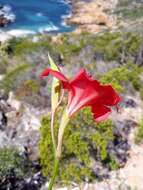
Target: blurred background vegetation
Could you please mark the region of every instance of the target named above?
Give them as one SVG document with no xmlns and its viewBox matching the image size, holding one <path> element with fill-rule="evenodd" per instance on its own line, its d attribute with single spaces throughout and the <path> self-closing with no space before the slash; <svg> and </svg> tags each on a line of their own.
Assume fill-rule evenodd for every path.
<svg viewBox="0 0 143 190">
<path fill-rule="evenodd" d="M 138 95 L 143 100 L 143 63 L 142 59 L 143 47 L 143 40 L 142 36 L 136 33 L 128 32 L 107 32 L 103 34 L 97 35 L 87 33 L 77 34 L 64 34 L 56 36 L 40 35 L 18 39 L 15 38 L 0 46 L 0 74 L 4 77 L 0 82 L 0 88 L 4 89 L 5 93 L 7 94 L 11 91 L 13 91 L 18 99 L 24 103 L 43 109 L 50 105 L 50 79 L 44 81 L 39 79 L 40 72 L 45 68 L 48 67 L 48 51 L 54 60 L 61 68 L 66 75 L 70 77 L 72 76 L 82 67 L 86 68 L 94 77 L 104 83 L 111 83 L 116 90 L 122 95 Z M 109 144 L 115 142 L 117 138 L 114 133 L 114 125 L 111 120 L 96 125 L 93 120 L 89 109 L 85 109 L 78 114 L 68 126 L 65 132 L 64 140 L 63 153 L 59 174 L 59 179 L 62 181 L 71 181 L 79 182 L 88 180 L 91 181 L 97 178 L 94 166 L 97 162 L 110 170 L 114 170 L 120 167 L 120 165 L 117 158 L 108 151 Z M 40 162 L 43 175 L 50 178 L 51 172 L 53 165 L 53 158 L 50 131 L 50 119 L 48 115 L 42 118 L 40 132 L 41 138 L 39 144 Z M 13 167 L 16 167 L 15 175 L 21 176 L 25 174 L 23 162 L 15 149 L 4 148 L 0 150 L 0 164 L 1 162 L 0 174 L 2 178 L 7 175 L 9 171 L 11 171 Z M 138 143 L 142 142 L 143 132 L 142 121 L 141 123 L 136 138 L 136 142 Z M 57 119 L 55 125 L 55 131 L 57 131 L 59 122 L 59 115 L 57 115 Z M 62 109 L 58 111 L 61 113 Z"/>
</svg>

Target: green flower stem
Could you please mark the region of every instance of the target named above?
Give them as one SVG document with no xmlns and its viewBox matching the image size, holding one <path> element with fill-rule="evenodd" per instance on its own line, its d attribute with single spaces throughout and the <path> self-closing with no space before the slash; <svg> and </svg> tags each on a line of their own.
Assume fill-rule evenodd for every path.
<svg viewBox="0 0 143 190">
<path fill-rule="evenodd" d="M 51 136 L 53 145 L 54 153 L 55 155 L 56 149 L 56 143 L 54 133 L 54 125 L 55 115 L 55 111 L 52 111 L 51 116 Z"/>
<path fill-rule="evenodd" d="M 59 159 L 55 158 L 54 167 L 52 177 L 49 184 L 48 190 L 52 190 L 55 180 L 56 176 L 57 176 L 59 164 Z"/>
<path fill-rule="evenodd" d="M 61 157 L 61 153 L 62 145 L 63 137 L 65 129 L 69 121 L 69 117 L 66 111 L 65 111 L 62 117 L 59 129 L 58 134 L 58 143 L 56 153 L 56 157 L 59 158 Z"/>
<path fill-rule="evenodd" d="M 54 107 L 52 110 L 51 115 L 51 136 L 53 145 L 54 153 L 55 155 L 56 149 L 56 143 L 54 131 L 54 125 L 55 115 L 58 107 L 62 101 L 62 100 L 64 96 L 64 90 L 61 95 L 61 97 L 59 101 L 56 106 L 54 104 L 53 108 Z"/>
<path fill-rule="evenodd" d="M 58 133 L 58 143 L 56 151 L 54 151 L 55 155 L 54 154 L 55 158 L 54 167 L 52 177 L 50 181 L 50 183 L 48 189 L 48 190 L 52 190 L 52 188 L 54 184 L 58 171 L 59 163 L 61 156 L 61 154 L 62 142 L 65 128 L 67 125 L 69 121 L 69 118 L 67 112 L 65 111 L 62 117 Z M 52 131 L 53 127 L 53 125 L 50 126 L 52 126 L 51 130 L 51 134 L 54 135 Z"/>
</svg>

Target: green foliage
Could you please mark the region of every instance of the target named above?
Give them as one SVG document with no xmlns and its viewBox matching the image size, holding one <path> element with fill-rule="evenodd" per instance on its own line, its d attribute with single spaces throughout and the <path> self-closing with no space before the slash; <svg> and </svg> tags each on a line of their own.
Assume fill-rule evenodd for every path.
<svg viewBox="0 0 143 190">
<path fill-rule="evenodd" d="M 49 41 L 50 38 L 46 38 L 45 40 L 45 38 L 35 42 L 33 41 L 31 41 L 33 40 L 29 38 L 26 38 L 22 39 L 14 39 L 9 42 L 9 47 L 13 53 L 13 54 L 17 56 L 21 56 L 22 54 L 31 53 L 34 51 L 38 52 L 38 50 L 44 49 L 48 49 L 49 47 L 49 43 L 50 39 Z"/>
<path fill-rule="evenodd" d="M 62 36 L 58 42 L 53 43 L 54 50 L 58 53 L 64 55 L 64 57 L 68 62 L 72 55 L 76 55 L 82 51 L 80 50 L 82 50 L 88 46 L 90 46 L 93 53 L 102 55 L 102 57 L 106 60 L 110 61 L 115 60 L 122 60 L 124 56 L 128 59 L 130 56 L 134 56 L 138 50 L 141 44 L 141 37 L 135 34 L 131 33 L 124 33 L 116 32 L 112 33 L 110 32 L 106 32 L 106 33 L 96 36 L 98 35 L 93 35 L 86 33 L 82 33 L 79 35 L 75 34 L 67 35 L 67 34 Z"/>
<path fill-rule="evenodd" d="M 2 53 L 2 51 L 6 53 L 4 54 L 11 55 L 12 54 L 14 49 L 16 46 L 21 40 L 18 38 L 14 38 L 14 37 L 5 43 L 1 44 L 0 50 Z"/>
<path fill-rule="evenodd" d="M 142 84 L 142 80 L 140 79 L 140 75 L 143 71 L 142 68 L 141 68 L 137 66 L 132 63 L 129 63 L 129 64 L 116 68 L 113 69 L 108 72 L 101 77 L 101 82 L 106 84 L 107 83 L 111 83 L 116 90 L 120 92 L 122 91 L 126 91 L 127 90 L 126 88 L 127 84 L 131 84 L 134 89 L 138 91 L 141 88 Z"/>
<path fill-rule="evenodd" d="M 143 7 L 141 1 L 127 0 L 120 0 L 118 3 L 118 5 L 116 9 L 115 13 L 123 17 L 125 19 L 132 20 L 136 21 L 135 20 L 143 17 Z"/>
<path fill-rule="evenodd" d="M 64 34 L 60 40 L 60 42 L 58 41 L 54 44 L 53 45 L 55 51 L 60 54 L 64 55 L 64 57 L 70 57 L 75 54 L 79 53 L 80 51 L 83 47 L 83 45 L 78 38 L 79 36 L 73 34 L 72 37 L 71 35 L 69 39 L 69 36 L 65 35 Z"/>
<path fill-rule="evenodd" d="M 115 170 L 119 169 L 119 166 L 117 162 L 116 161 L 116 160 L 113 155 L 110 155 L 108 162 L 109 162 L 109 167 L 111 170 Z"/>
<path fill-rule="evenodd" d="M 143 87 L 141 87 L 140 90 L 140 96 L 143 101 Z"/>
<path fill-rule="evenodd" d="M 23 98 L 25 96 L 31 96 L 37 94 L 39 90 L 40 86 L 38 82 L 39 81 L 34 80 L 30 79 L 32 80 L 28 79 L 30 80 L 25 80 L 20 86 L 19 88 L 18 88 L 16 93 L 19 98 Z"/>
<path fill-rule="evenodd" d="M 101 54 L 106 58 L 104 59 L 113 60 L 115 57 L 117 60 L 120 51 L 121 51 L 122 46 L 121 41 L 121 37 L 120 33 L 106 33 L 103 35 L 98 37 L 97 36 L 93 42 L 94 47 L 94 51 Z"/>
<path fill-rule="evenodd" d="M 122 16 L 123 17 L 126 19 L 134 20 L 140 18 L 142 18 L 143 16 L 143 7 L 134 7 L 130 8 L 124 7 L 126 8 L 119 9 L 117 13 L 120 13 Z"/>
<path fill-rule="evenodd" d="M 92 139 L 90 140 L 94 143 L 92 144 L 97 148 L 97 152 L 98 151 L 101 158 L 101 160 L 104 160 L 102 161 L 106 160 L 106 159 L 108 156 L 107 150 L 106 149 L 109 141 L 113 140 L 114 138 L 112 131 L 112 125 L 111 121 L 107 121 L 107 122 L 99 124 L 98 129 L 95 134 L 92 134 L 90 139 Z"/>
<path fill-rule="evenodd" d="M 133 2 L 135 1 L 133 0 L 120 0 L 118 4 L 120 6 L 128 6 Z"/>
<path fill-rule="evenodd" d="M 102 35 L 95 38 L 92 42 L 94 46 L 94 51 L 103 55 L 104 58 L 110 61 L 113 60 L 121 60 L 124 55 L 128 58 L 130 54 L 131 55 L 135 55 L 135 54 L 138 50 L 141 44 L 141 40 L 140 36 L 139 36 L 135 34 L 130 33 L 126 33 L 122 34 L 118 32 L 114 33 L 113 33 L 109 32 L 111 33 L 106 33 Z"/>
<path fill-rule="evenodd" d="M 28 80 L 24 82 L 25 87 L 28 89 L 29 89 L 29 92 L 30 90 L 32 94 L 35 93 L 37 93 L 39 89 L 39 85 L 38 85 L 37 81 L 33 80 Z"/>
<path fill-rule="evenodd" d="M 137 52 L 138 51 L 142 41 L 142 38 L 138 35 L 131 33 L 122 33 L 118 32 L 110 33 L 112 32 L 107 32 L 99 36 L 98 34 L 98 36 L 93 34 L 93 35 L 86 33 L 81 33 L 80 35 L 71 33 L 72 34 L 64 34 L 60 36 L 55 37 L 47 36 L 36 36 L 38 40 L 36 40 L 36 42 L 29 38 L 19 39 L 13 39 L 9 41 L 8 46 L 5 51 L 8 53 L 10 49 L 10 51 L 14 56 L 26 58 L 26 54 L 31 55 L 29 54 L 36 53 L 38 56 L 41 52 L 42 53 L 50 51 L 50 54 L 53 55 L 54 59 L 60 55 L 64 55 L 64 63 L 66 64 L 71 63 L 70 60 L 74 60 L 72 56 L 76 56 L 81 53 L 81 51 L 90 46 L 91 56 L 92 56 L 97 53 L 98 54 L 102 55 L 102 57 L 106 60 L 110 61 L 115 60 L 124 61 L 126 62 L 131 56 L 135 56 Z M 87 59 L 86 56 L 86 52 L 85 50 L 85 54 L 83 50 L 82 54 L 82 58 L 81 62 L 82 64 L 82 61 Z M 93 63 L 96 60 L 92 60 Z"/>
<path fill-rule="evenodd" d="M 143 119 L 139 124 L 135 137 L 135 143 L 140 144 L 142 144 L 143 142 Z"/>
<path fill-rule="evenodd" d="M 133 33 L 128 32 L 128 33 L 125 34 L 125 36 L 123 36 L 123 42 L 124 48 L 127 53 L 126 54 L 136 55 L 136 53 L 137 53 L 139 49 L 143 39 L 138 35 Z"/>
<path fill-rule="evenodd" d="M 113 126 L 111 120 L 96 125 L 92 118 L 91 113 L 89 109 L 85 109 L 79 113 L 77 117 L 73 118 L 66 128 L 64 136 L 62 152 L 63 152 L 61 162 L 60 164 L 59 177 L 58 181 L 72 181 L 79 182 L 86 179 L 92 180 L 96 178 L 96 177 L 92 169 L 92 164 L 93 164 L 92 160 L 100 159 L 102 163 L 106 163 L 107 167 L 113 169 L 112 165 L 115 165 L 112 158 L 107 152 L 107 147 L 108 143 L 114 139 L 113 132 Z M 53 154 L 51 138 L 50 129 L 50 120 L 49 116 L 42 119 L 40 133 L 41 131 L 41 139 L 39 144 L 40 160 L 42 168 L 43 174 L 49 178 L 51 176 L 51 172 L 53 168 Z M 59 123 L 59 116 L 57 116 L 54 128 L 57 136 L 57 134 Z"/>
<path fill-rule="evenodd" d="M 5 179 L 5 177 L 10 175 L 11 172 L 14 172 L 17 177 L 19 178 L 25 175 L 26 172 L 27 174 L 27 170 L 25 166 L 25 162 L 24 158 L 21 157 L 19 153 L 19 150 L 13 147 L 3 147 L 5 148 L 0 148 L 0 182 Z"/>
<path fill-rule="evenodd" d="M 30 66 L 26 64 L 22 64 L 20 65 L 19 65 L 14 68 L 6 74 L 4 78 L 0 84 L 1 88 L 2 88 L 7 92 L 9 92 L 13 87 L 16 83 L 16 81 L 20 76 L 21 78 L 21 76 L 29 67 Z"/>
<path fill-rule="evenodd" d="M 0 74 L 4 74 L 6 71 L 8 63 L 6 58 L 3 56 L 1 57 L 0 58 Z"/>
</svg>

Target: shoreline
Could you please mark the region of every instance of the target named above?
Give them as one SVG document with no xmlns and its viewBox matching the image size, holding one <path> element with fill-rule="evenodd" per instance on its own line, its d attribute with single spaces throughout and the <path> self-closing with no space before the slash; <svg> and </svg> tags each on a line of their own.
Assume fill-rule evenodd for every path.
<svg viewBox="0 0 143 190">
<path fill-rule="evenodd" d="M 36 33 L 36 32 L 28 30 L 13 29 L 11 30 L 5 31 L 1 29 L 0 32 L 0 43 L 4 43 L 13 38 L 18 38 L 27 37 L 29 35 L 35 35 Z"/>
<path fill-rule="evenodd" d="M 2 27 L 1 25 L 0 30 L 0 43 L 1 43 L 5 42 L 14 37 L 18 38 L 19 37 L 25 37 L 30 35 L 47 34 L 51 34 L 53 33 L 55 35 L 57 33 L 69 32 L 73 30 L 73 27 L 69 25 L 64 21 L 71 16 L 71 1 L 69 0 L 63 0 L 63 3 L 68 5 L 70 8 L 70 12 L 69 10 L 66 14 L 64 13 L 61 17 L 61 22 L 58 24 L 60 25 L 56 25 L 52 22 L 47 22 L 47 24 L 43 25 L 42 25 L 35 30 L 36 29 L 20 29 L 19 27 L 15 28 L 17 27 L 10 28 L 6 26 L 8 26 L 8 24 Z M 6 6 L 10 6 L 8 5 L 3 5 Z M 10 8 L 11 10 L 11 7 Z M 6 13 L 7 15 L 7 12 Z M 69 29 L 70 28 L 72 29 Z"/>
<path fill-rule="evenodd" d="M 63 15 L 61 23 L 64 25 L 75 26 L 74 30 L 69 32 L 79 33 L 83 32 L 98 33 L 103 32 L 107 30 L 116 30 L 120 25 L 119 26 L 119 21 L 116 16 L 112 14 L 112 13 L 116 7 L 118 2 L 118 0 L 108 0 L 70 0 L 72 1 L 67 1 L 70 5 L 71 6 L 71 10 L 67 15 Z M 52 29 L 46 29 L 42 31 L 36 32 L 36 31 L 20 29 L 12 29 L 6 30 L 0 29 L 0 42 L 4 42 L 14 37 L 25 37 L 29 35 L 42 34 L 51 34 L 52 30 Z M 55 32 L 53 29 L 53 33 L 58 32 L 57 28 Z M 63 33 L 61 32 L 60 32 L 59 33 Z"/>
<path fill-rule="evenodd" d="M 0 43 L 3 43 L 15 37 L 16 38 L 21 38 L 26 37 L 32 35 L 30 36 L 41 34 L 41 35 L 46 34 L 52 34 L 53 32 L 53 35 L 60 33 L 60 34 L 63 32 L 58 32 L 59 28 L 54 25 L 46 25 L 42 27 L 37 31 L 25 29 L 12 29 L 0 28 Z M 69 18 L 72 15 L 70 14 L 66 15 L 63 15 L 63 17 L 61 23 L 62 26 L 66 26 L 67 28 L 70 27 L 65 21 L 65 19 Z"/>
</svg>

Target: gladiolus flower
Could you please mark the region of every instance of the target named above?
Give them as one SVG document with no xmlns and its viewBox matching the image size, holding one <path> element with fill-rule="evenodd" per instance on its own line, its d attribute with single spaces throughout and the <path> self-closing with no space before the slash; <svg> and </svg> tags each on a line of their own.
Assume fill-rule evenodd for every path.
<svg viewBox="0 0 143 190">
<path fill-rule="evenodd" d="M 94 119 L 98 122 L 106 119 L 110 113 L 111 112 L 111 108 L 109 107 L 116 106 L 121 100 L 121 99 L 112 87 L 111 85 L 104 85 L 100 84 L 97 80 L 92 79 L 91 76 L 88 75 L 84 69 L 81 69 L 77 74 L 72 80 L 68 80 L 66 76 L 65 76 L 60 72 L 50 69 L 46 69 L 41 73 L 41 78 L 43 78 L 49 75 L 50 74 L 57 78 L 60 82 L 61 80 L 62 87 L 68 91 L 68 100 L 67 111 L 69 118 L 73 115 L 78 111 L 84 107 L 90 106 L 93 114 Z"/>
</svg>

